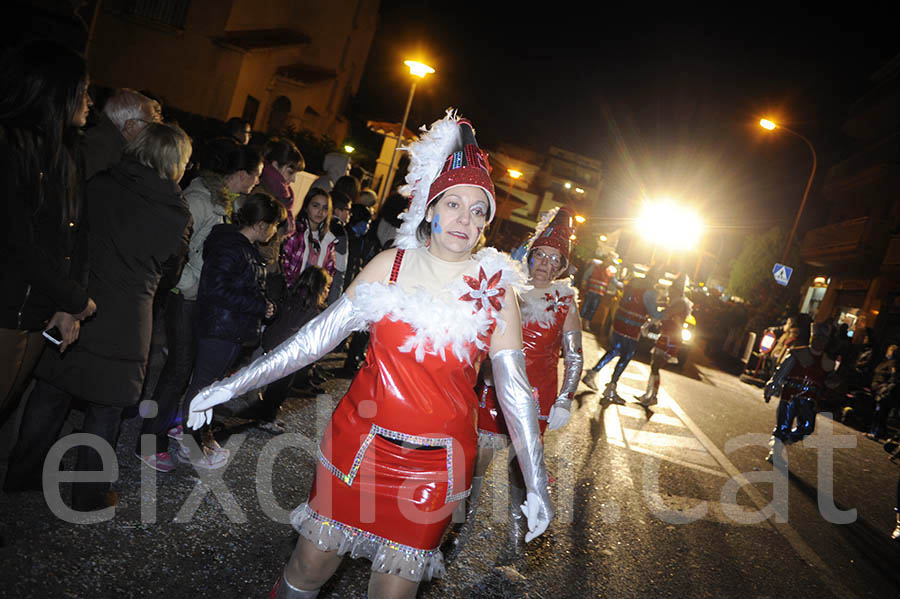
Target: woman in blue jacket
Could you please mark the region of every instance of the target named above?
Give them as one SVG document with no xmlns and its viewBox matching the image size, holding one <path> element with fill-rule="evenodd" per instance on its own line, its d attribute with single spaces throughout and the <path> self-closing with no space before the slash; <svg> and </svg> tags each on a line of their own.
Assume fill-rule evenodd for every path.
<svg viewBox="0 0 900 599">
<path fill-rule="evenodd" d="M 265 295 L 266 263 L 257 248 L 257 244 L 268 242 L 288 214 L 283 205 L 266 193 L 254 193 L 232 217 L 233 223 L 216 225 L 205 242 L 203 252 L 203 266 L 200 279 L 195 316 L 195 332 L 197 339 L 197 351 L 193 374 L 186 396 L 190 397 L 227 373 L 236 361 L 243 345 L 254 345 L 259 341 L 262 319 L 273 317 L 275 306 Z M 199 454 L 194 455 L 190 444 L 182 444 L 178 451 L 178 460 L 208 469 L 224 466 L 229 454 L 217 444 L 209 427 L 193 433 Z"/>
</svg>

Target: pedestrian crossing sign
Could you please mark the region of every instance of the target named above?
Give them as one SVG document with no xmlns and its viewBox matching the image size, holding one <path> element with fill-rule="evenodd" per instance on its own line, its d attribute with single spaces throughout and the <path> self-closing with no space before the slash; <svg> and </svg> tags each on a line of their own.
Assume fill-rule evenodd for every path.
<svg viewBox="0 0 900 599">
<path fill-rule="evenodd" d="M 787 286 L 792 273 L 792 268 L 778 263 L 776 263 L 773 268 L 773 276 L 778 285 Z"/>
</svg>

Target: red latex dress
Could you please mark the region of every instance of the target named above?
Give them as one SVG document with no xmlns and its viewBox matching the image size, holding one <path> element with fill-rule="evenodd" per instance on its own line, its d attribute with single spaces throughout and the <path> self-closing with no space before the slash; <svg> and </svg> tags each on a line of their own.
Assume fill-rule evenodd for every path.
<svg viewBox="0 0 900 599">
<path fill-rule="evenodd" d="M 558 365 L 561 349 L 563 328 L 568 312 L 574 305 L 574 290 L 567 282 L 555 282 L 546 289 L 531 289 L 520 297 L 520 309 L 522 317 L 522 332 L 527 374 L 535 398 L 541 434 L 546 430 L 549 413 L 558 395 Z M 497 402 L 494 387 L 481 382 L 478 389 L 479 403 L 478 415 L 479 445 L 493 447 L 505 447 L 509 442 L 507 428 Z"/>
<path fill-rule="evenodd" d="M 486 357 L 489 337 L 498 323 L 498 302 L 479 301 L 479 292 L 509 284 L 511 276 L 521 277 L 509 269 L 510 261 L 491 248 L 476 255 L 473 276 L 441 291 L 446 296 L 460 298 L 455 302 L 439 301 L 428 291 L 411 292 L 392 284 L 359 285 L 354 303 L 372 320 L 366 361 L 332 415 L 319 447 L 319 459 L 308 503 L 297 508 L 292 517 L 294 528 L 320 548 L 366 557 L 373 561 L 373 570 L 399 575 L 415 581 L 444 574 L 439 542 L 459 501 L 468 496 L 477 446 L 475 385 L 480 362 Z M 449 339 L 453 341 L 437 346 L 433 339 Z M 420 334 L 431 327 L 431 336 Z M 399 269 L 396 261 L 392 281 Z M 476 261 L 486 251 L 487 258 Z"/>
</svg>

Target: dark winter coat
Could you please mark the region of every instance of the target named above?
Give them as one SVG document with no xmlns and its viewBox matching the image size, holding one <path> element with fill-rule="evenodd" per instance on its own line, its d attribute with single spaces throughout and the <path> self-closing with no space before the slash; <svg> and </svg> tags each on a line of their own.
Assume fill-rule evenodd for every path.
<svg viewBox="0 0 900 599">
<path fill-rule="evenodd" d="M 66 193 L 53 193 L 40 175 L 33 177 L 23 176 L 18 153 L 8 145 L 5 131 L 0 126 L 0 194 L 6 209 L 0 254 L 0 328 L 36 331 L 43 329 L 54 313 L 60 311 L 77 314 L 87 306 L 88 295 L 85 289 L 88 241 L 81 191 L 78 187 L 78 172 L 73 169 L 73 178 Z"/>
<path fill-rule="evenodd" d="M 90 274 L 87 289 L 97 305 L 96 315 L 82 324 L 79 340 L 63 354 L 53 351 L 45 352 L 36 370 L 36 376 L 79 397 L 101 404 L 127 406 L 135 404 L 139 399 L 151 343 L 153 298 L 162 277 L 172 278 L 185 259 L 190 232 L 191 216 L 177 183 L 159 178 L 156 171 L 127 157 L 121 163 L 97 175 L 88 183 L 86 193 L 89 212 Z"/>
<path fill-rule="evenodd" d="M 118 128 L 105 114 L 101 113 L 98 123 L 93 127 L 85 131 L 83 139 L 84 169 L 85 180 L 89 180 L 98 174 L 121 161 L 127 141 Z"/>
<path fill-rule="evenodd" d="M 222 339 L 244 344 L 253 344 L 259 341 L 261 323 L 266 311 L 267 299 L 265 294 L 266 264 L 256 247 L 240 232 L 236 225 L 222 224 L 213 228 L 204 245 L 204 259 L 195 311 L 196 331 L 197 337 Z"/>
</svg>

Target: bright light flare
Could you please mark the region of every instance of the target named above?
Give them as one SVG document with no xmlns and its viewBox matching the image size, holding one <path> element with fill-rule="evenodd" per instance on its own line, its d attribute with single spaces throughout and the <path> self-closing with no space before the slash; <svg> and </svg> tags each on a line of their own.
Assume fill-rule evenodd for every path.
<svg viewBox="0 0 900 599">
<path fill-rule="evenodd" d="M 765 118 L 761 119 L 759 123 L 762 128 L 769 130 L 774 130 L 777 125 L 772 121 Z"/>
<path fill-rule="evenodd" d="M 516 180 L 520 178 L 523 174 L 522 172 L 515 169 L 508 169 L 508 174 L 512 179 Z"/>
<path fill-rule="evenodd" d="M 418 77 L 423 78 L 428 74 L 434 73 L 435 71 L 432 67 L 420 62 L 409 60 L 403 62 L 410 70 L 411 74 Z"/>
<path fill-rule="evenodd" d="M 564 185 L 565 189 L 571 189 L 572 185 L 570 182 L 566 182 Z"/>
<path fill-rule="evenodd" d="M 699 217 L 693 212 L 671 202 L 654 202 L 645 204 L 642 213 L 637 222 L 639 232 L 644 238 L 653 243 L 675 250 L 682 250 L 691 249 L 697 242 L 703 231 L 703 224 Z"/>
<path fill-rule="evenodd" d="M 605 234 L 601 234 L 598 239 L 602 242 L 606 242 L 608 239 L 608 238 Z"/>
<path fill-rule="evenodd" d="M 575 219 L 578 224 L 583 224 L 586 220 L 587 219 L 583 216 L 581 215 L 577 215 L 576 214 Z"/>
<path fill-rule="evenodd" d="M 344 149 L 346 153 L 350 154 L 354 152 L 355 150 L 355 148 L 351 145 L 344 145 Z"/>
</svg>

